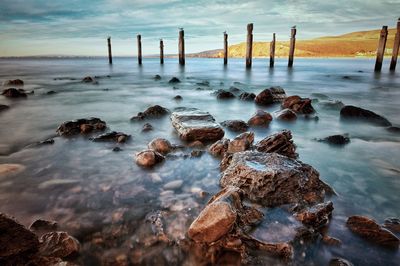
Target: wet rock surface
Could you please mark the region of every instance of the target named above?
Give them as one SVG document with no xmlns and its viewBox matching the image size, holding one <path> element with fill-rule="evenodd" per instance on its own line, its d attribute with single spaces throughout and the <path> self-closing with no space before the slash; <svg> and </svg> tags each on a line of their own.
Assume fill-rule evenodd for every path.
<svg viewBox="0 0 400 266">
<path fill-rule="evenodd" d="M 42 256 L 63 258 L 77 253 L 79 252 L 80 246 L 79 241 L 65 232 L 51 232 L 43 235 L 40 239 L 41 244 L 40 247 L 39 252 Z"/>
<path fill-rule="evenodd" d="M 153 139 L 148 145 L 149 150 L 150 149 L 158 152 L 165 155 L 172 151 L 173 147 L 171 143 L 167 140 L 163 138 L 155 138 L 157 139 Z"/>
<path fill-rule="evenodd" d="M 146 132 L 151 131 L 153 130 L 153 126 L 149 123 L 145 123 L 142 128 L 142 132 Z"/>
<path fill-rule="evenodd" d="M 255 144 L 255 148 L 260 152 L 271 153 L 276 153 L 292 158 L 297 158 L 296 147 L 292 139 L 292 133 L 288 130 L 283 130 L 267 137 Z"/>
<path fill-rule="evenodd" d="M 169 110 L 159 105 L 155 105 L 150 107 L 149 108 L 142 112 L 140 112 L 135 116 L 131 118 L 131 121 L 136 121 L 140 120 L 156 118 L 164 116 L 168 114 L 169 114 Z"/>
<path fill-rule="evenodd" d="M 295 112 L 290 109 L 285 109 L 275 112 L 275 115 L 277 119 L 285 121 L 293 121 L 297 119 L 297 116 Z"/>
<path fill-rule="evenodd" d="M 327 225 L 332 214 L 333 208 L 334 210 L 333 204 L 330 200 L 329 202 L 323 203 L 318 204 L 312 207 L 300 212 L 296 214 L 295 213 L 296 220 L 297 219 L 307 226 L 310 226 L 316 229 L 319 229 Z"/>
<path fill-rule="evenodd" d="M 246 131 L 249 127 L 247 123 L 245 121 L 241 120 L 226 120 L 221 123 L 221 125 L 227 128 L 232 131 L 237 132 L 242 132 Z"/>
<path fill-rule="evenodd" d="M 223 100 L 224 99 L 232 99 L 236 97 L 232 92 L 221 89 L 219 90 L 214 93 L 217 97 L 217 99 Z"/>
<path fill-rule="evenodd" d="M 0 112 L 4 111 L 9 109 L 10 107 L 6 105 L 0 104 Z"/>
<path fill-rule="evenodd" d="M 211 154 L 214 156 L 223 156 L 228 149 L 228 147 L 230 140 L 226 138 L 224 138 L 222 139 L 217 141 L 210 146 L 208 150 L 210 154 Z"/>
<path fill-rule="evenodd" d="M 3 86 L 22 86 L 24 85 L 24 81 L 20 79 L 17 79 L 13 80 L 8 80 L 3 82 Z"/>
<path fill-rule="evenodd" d="M 71 136 L 81 134 L 85 134 L 94 132 L 98 131 L 102 131 L 106 129 L 106 123 L 100 119 L 98 118 L 89 118 L 85 119 L 86 118 L 82 119 L 75 120 L 69 121 L 67 121 L 63 123 L 57 128 L 56 132 L 61 136 Z"/>
<path fill-rule="evenodd" d="M 108 132 L 95 137 L 93 140 L 95 142 L 111 142 L 124 143 L 128 140 L 129 140 L 131 136 L 127 134 L 121 132 L 111 131 L 113 132 Z"/>
<path fill-rule="evenodd" d="M 253 101 L 256 97 L 257 96 L 253 93 L 244 92 L 239 95 L 239 99 L 245 101 Z"/>
<path fill-rule="evenodd" d="M 387 228 L 387 229 L 396 234 L 399 234 L 400 232 L 400 219 L 398 218 L 392 218 L 394 217 L 385 219 L 384 224 L 383 222 L 383 227 Z"/>
<path fill-rule="evenodd" d="M 172 124 L 177 132 L 181 139 L 188 141 L 198 140 L 203 141 L 209 141 L 221 139 L 224 135 L 224 131 L 218 123 L 216 123 L 214 118 L 207 112 L 201 111 L 197 109 L 191 108 L 193 109 L 184 109 L 178 110 L 172 113 L 171 118 Z"/>
<path fill-rule="evenodd" d="M 176 101 L 182 101 L 183 99 L 181 95 L 176 95 L 176 96 L 172 98 Z"/>
<path fill-rule="evenodd" d="M 329 266 L 352 266 L 354 265 L 350 262 L 342 258 L 333 258 L 335 259 L 331 259 L 329 263 Z"/>
<path fill-rule="evenodd" d="M 174 77 L 170 79 L 169 82 L 169 83 L 173 84 L 174 83 L 180 83 L 181 81 L 176 77 Z"/>
<path fill-rule="evenodd" d="M 237 136 L 232 140 L 228 143 L 228 147 L 227 151 L 228 153 L 232 153 L 244 151 L 249 149 L 252 145 L 254 141 L 254 133 L 252 132 L 246 132 Z"/>
<path fill-rule="evenodd" d="M 340 115 L 341 119 L 348 119 L 357 120 L 370 123 L 375 125 L 378 126 L 382 126 L 386 127 L 391 126 L 391 123 L 385 118 L 373 112 L 359 107 L 348 105 L 349 106 L 344 106 L 340 111 Z"/>
<path fill-rule="evenodd" d="M 22 89 L 10 88 L 8 89 L 3 90 L 2 95 L 9 98 L 26 98 L 27 96 L 27 95 L 26 91 Z"/>
<path fill-rule="evenodd" d="M 292 96 L 290 96 L 285 99 L 282 104 L 282 108 L 285 109 L 287 108 L 292 110 L 297 113 L 302 114 L 310 114 L 315 112 L 315 111 L 311 103 L 311 99 L 307 98 L 302 98 L 296 95 Z"/>
<path fill-rule="evenodd" d="M 45 233 L 51 232 L 57 230 L 58 226 L 57 222 L 53 221 L 44 220 L 42 219 L 37 219 L 39 220 L 35 220 L 30 226 L 29 229 L 39 236 L 43 235 Z"/>
<path fill-rule="evenodd" d="M 272 121 L 272 117 L 269 113 L 262 110 L 257 110 L 255 114 L 248 120 L 248 125 L 251 126 L 267 126 Z"/>
<path fill-rule="evenodd" d="M 136 162 L 139 166 L 146 167 L 151 167 L 163 161 L 164 161 L 165 157 L 161 154 L 155 151 L 151 150 L 145 150 L 136 154 Z"/>
<path fill-rule="evenodd" d="M 284 100 L 286 98 L 286 94 L 283 88 L 279 87 L 273 87 L 264 90 L 258 94 L 255 98 L 255 102 L 260 105 L 268 105 L 272 104 L 276 102 L 280 102 Z"/>
<path fill-rule="evenodd" d="M 327 144 L 336 145 L 344 145 L 349 143 L 350 141 L 350 139 L 347 134 L 343 135 L 337 134 L 339 135 L 335 135 L 329 136 L 319 140 L 319 141 L 329 143 Z"/>
</svg>

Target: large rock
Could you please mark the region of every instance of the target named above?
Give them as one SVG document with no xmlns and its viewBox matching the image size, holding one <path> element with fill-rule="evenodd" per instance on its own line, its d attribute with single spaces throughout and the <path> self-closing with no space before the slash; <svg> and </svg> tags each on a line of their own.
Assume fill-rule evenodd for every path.
<svg viewBox="0 0 400 266">
<path fill-rule="evenodd" d="M 297 113 L 304 114 L 309 114 L 314 113 L 314 109 L 311 103 L 311 99 L 307 98 L 302 98 L 296 95 L 288 97 L 283 101 L 282 106 L 282 108 L 285 109 L 287 108 L 292 110 Z"/>
<path fill-rule="evenodd" d="M 235 98 L 235 96 L 232 92 L 221 89 L 215 92 L 216 96 L 217 94 L 217 99 L 231 99 Z"/>
<path fill-rule="evenodd" d="M 170 152 L 173 148 L 172 144 L 167 140 L 163 138 L 155 138 L 157 139 L 153 139 L 148 145 L 148 148 L 156 151 L 164 155 Z"/>
<path fill-rule="evenodd" d="M 57 128 L 56 132 L 61 136 L 71 136 L 81 134 L 85 134 L 90 133 L 96 131 L 101 131 L 105 130 L 106 126 L 105 122 L 98 118 L 89 118 L 85 119 L 81 119 L 69 121 L 67 121 L 63 123 Z"/>
<path fill-rule="evenodd" d="M 41 244 L 39 252 L 40 255 L 48 257 L 54 257 L 63 258 L 75 254 L 79 253 L 80 246 L 79 241 L 65 232 L 51 232 L 43 235 L 40 239 Z"/>
<path fill-rule="evenodd" d="M 285 121 L 293 121 L 297 119 L 297 116 L 295 112 L 290 109 L 285 109 L 275 112 L 275 115 L 277 119 Z"/>
<path fill-rule="evenodd" d="M 277 153 L 292 158 L 297 158 L 296 147 L 292 139 L 292 133 L 288 130 L 283 130 L 267 137 L 260 141 L 255 144 L 256 149 L 260 152 L 271 153 Z"/>
<path fill-rule="evenodd" d="M 340 112 L 340 117 L 343 119 L 351 119 L 368 122 L 377 126 L 391 126 L 391 123 L 385 118 L 373 112 L 359 107 L 353 106 L 348 105 L 343 107 Z"/>
<path fill-rule="evenodd" d="M 387 247 L 392 248 L 398 248 L 400 241 L 395 235 L 388 230 L 383 228 L 373 220 L 369 218 L 362 216 L 352 216 L 348 218 L 346 223 L 347 227 L 354 233 L 376 244 Z"/>
<path fill-rule="evenodd" d="M 327 225 L 332 214 L 333 208 L 334 210 L 333 203 L 330 201 L 325 203 L 321 203 L 300 212 L 295 214 L 296 219 L 300 221 L 307 226 L 314 227 L 312 228 L 319 229 Z"/>
<path fill-rule="evenodd" d="M 249 149 L 253 143 L 254 141 L 254 133 L 252 132 L 244 132 L 236 137 L 228 143 L 228 147 L 227 151 L 228 153 L 232 153 L 244 151 Z"/>
<path fill-rule="evenodd" d="M 172 124 L 178 133 L 181 139 L 188 141 L 198 140 L 203 141 L 209 141 L 221 139 L 224 135 L 224 131 L 218 123 L 216 123 L 214 118 L 207 112 L 201 111 L 197 109 L 191 108 L 193 109 L 183 109 L 176 111 L 172 113 L 171 118 Z"/>
<path fill-rule="evenodd" d="M 329 186 L 319 179 L 319 173 L 312 167 L 297 160 L 275 153 L 267 153 L 252 151 L 234 153 L 228 163 L 228 166 L 222 174 L 220 181 L 221 187 L 234 186 L 242 189 L 247 198 L 255 202 L 257 202 L 269 207 L 273 207 L 285 204 L 296 203 L 305 203 L 309 204 L 322 202 L 327 192 L 333 191 Z"/>
<path fill-rule="evenodd" d="M 139 166 L 146 167 L 151 167 L 163 161 L 165 158 L 163 155 L 155 151 L 151 150 L 145 150 L 136 154 L 136 162 Z"/>
<path fill-rule="evenodd" d="M 9 98 L 26 98 L 27 96 L 26 91 L 22 89 L 11 88 L 3 90 L 2 95 Z"/>
<path fill-rule="evenodd" d="M 217 141 L 211 145 L 208 149 L 209 153 L 214 156 L 222 156 L 227 152 L 230 140 L 226 138 L 224 138 L 222 139 Z"/>
<path fill-rule="evenodd" d="M 138 121 L 146 119 L 156 118 L 164 116 L 168 114 L 169 114 L 169 110 L 159 105 L 155 105 L 146 109 L 145 111 L 141 112 L 140 112 L 135 116 L 130 119 L 133 121 Z"/>
<path fill-rule="evenodd" d="M 255 101 L 257 104 L 264 105 L 269 105 L 276 102 L 280 102 L 284 100 L 286 97 L 285 91 L 280 87 L 273 87 L 264 90 L 256 96 Z"/>
<path fill-rule="evenodd" d="M 232 131 L 237 132 L 243 132 L 247 130 L 249 126 L 248 125 L 245 121 L 241 120 L 227 120 L 223 122 L 222 121 L 221 125 L 227 128 Z"/>
<path fill-rule="evenodd" d="M 24 84 L 23 80 L 19 79 L 14 79 L 16 80 L 8 80 L 3 82 L 3 86 L 23 86 Z"/>
<path fill-rule="evenodd" d="M 248 121 L 248 125 L 253 126 L 267 126 L 272 121 L 272 117 L 269 113 L 262 110 L 257 110 L 257 111 Z"/>
</svg>

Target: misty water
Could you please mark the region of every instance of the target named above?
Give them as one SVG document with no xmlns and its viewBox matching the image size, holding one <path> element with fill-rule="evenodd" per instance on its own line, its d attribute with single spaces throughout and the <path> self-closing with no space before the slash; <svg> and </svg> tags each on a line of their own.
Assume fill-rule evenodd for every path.
<svg viewBox="0 0 400 266">
<path fill-rule="evenodd" d="M 162 137 L 176 144 L 184 144 L 175 133 L 168 117 L 140 122 L 131 122 L 130 118 L 150 106 L 158 104 L 171 110 L 177 107 L 195 107 L 211 113 L 218 122 L 230 119 L 248 120 L 258 108 L 272 113 L 280 109 L 279 105 L 264 107 L 236 99 L 219 101 L 212 92 L 219 89 L 228 89 L 233 86 L 245 91 L 257 93 L 270 86 L 282 86 L 287 94 L 313 98 L 319 120 L 300 118 L 291 124 L 273 120 L 267 128 L 252 128 L 256 141 L 282 129 L 291 129 L 300 160 L 311 165 L 319 171 L 322 179 L 333 187 L 338 195 L 331 198 L 335 207 L 328 233 L 344 242 L 340 247 L 317 244 L 304 251 L 295 253 L 294 264 L 326 265 L 332 257 L 342 257 L 358 265 L 399 265 L 400 252 L 383 249 L 368 242 L 351 233 L 345 225 L 348 215 L 366 215 L 381 223 L 388 217 L 400 217 L 400 135 L 366 123 L 351 123 L 340 120 L 339 109 L 325 104 L 330 100 L 337 100 L 373 111 L 385 117 L 395 125 L 400 126 L 400 72 L 388 73 L 386 64 L 381 74 L 373 73 L 374 59 L 296 59 L 294 69 L 286 69 L 286 59 L 277 59 L 275 69 L 268 69 L 266 59 L 255 59 L 251 70 L 245 70 L 243 59 L 232 59 L 225 68 L 220 59 L 187 59 L 185 68 L 179 67 L 176 59 L 166 59 L 165 64 L 160 67 L 158 59 L 145 59 L 142 67 L 138 66 L 135 58 L 114 58 L 114 65 L 109 66 L 105 58 L 83 59 L 0 59 L 0 81 L 19 78 L 25 81 L 24 90 L 35 90 L 27 99 L 17 100 L 0 97 L 0 103 L 9 105 L 10 109 L 0 113 L 0 163 L 22 164 L 26 168 L 17 174 L 0 178 L 0 211 L 14 216 L 26 226 L 38 218 L 58 221 L 61 229 L 78 238 L 83 247 L 77 262 L 87 265 L 95 265 L 123 254 L 132 262 L 155 264 L 185 264 L 187 254 L 175 246 L 165 248 L 156 244 L 147 247 L 141 243 L 152 234 L 151 226 L 146 220 L 153 212 L 164 212 L 165 231 L 178 240 L 184 238 L 187 228 L 213 194 L 219 191 L 219 160 L 206 153 L 197 158 L 178 156 L 193 150 L 189 148 L 177 152 L 162 164 L 150 170 L 139 168 L 134 161 L 135 153 L 143 150 L 153 138 Z M 98 117 L 107 122 L 109 129 L 133 135 L 127 144 L 95 143 L 84 137 L 69 138 L 55 137 L 53 145 L 34 145 L 55 135 L 55 130 L 62 122 L 85 117 Z M 285 241 L 292 228 L 284 230 L 275 225 L 269 228 L 267 221 L 290 223 L 293 219 L 275 211 L 264 209 L 265 222 L 253 233 L 262 240 Z M 347 132 L 352 142 L 342 147 L 332 146 L 314 139 Z M 182 180 L 184 185 L 171 190 L 163 188 L 164 184 L 175 180 Z M 82 83 L 81 79 L 86 76 L 99 76 L 97 85 Z M 141 129 L 147 121 L 155 127 L 153 131 L 142 133 Z M 168 80 L 175 75 L 182 83 L 169 84 Z M 225 129 L 225 137 L 232 138 L 238 134 Z M 178 103 L 172 98 L 180 94 L 184 99 Z M 161 80 L 153 80 L 155 74 L 162 76 Z M 113 152 L 118 145 L 123 151 Z M 281 231 L 283 236 L 276 235 Z"/>
</svg>

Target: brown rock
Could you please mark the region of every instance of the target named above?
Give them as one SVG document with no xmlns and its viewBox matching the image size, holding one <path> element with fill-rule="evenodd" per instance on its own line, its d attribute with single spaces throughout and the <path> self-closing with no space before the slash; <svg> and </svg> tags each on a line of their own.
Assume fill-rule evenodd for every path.
<svg viewBox="0 0 400 266">
<path fill-rule="evenodd" d="M 130 137 L 131 136 L 121 132 L 111 131 L 113 132 L 108 132 L 95 137 L 93 139 L 94 142 L 112 142 L 125 143 Z"/>
<path fill-rule="evenodd" d="M 400 219 L 398 218 L 389 218 L 385 219 L 383 226 L 384 227 L 390 230 L 391 232 L 396 233 L 400 233 Z"/>
<path fill-rule="evenodd" d="M 315 111 L 311 104 L 311 99 L 307 98 L 302 98 L 296 95 L 288 97 L 283 101 L 282 106 L 283 109 L 289 108 L 290 109 L 297 113 L 304 114 L 310 114 L 314 112 Z"/>
<path fill-rule="evenodd" d="M 24 171 L 27 168 L 23 165 L 19 164 L 0 164 L 0 177 L 15 175 L 19 173 Z"/>
<path fill-rule="evenodd" d="M 63 258 L 75 254 L 79 252 L 80 246 L 79 241 L 65 232 L 52 232 L 43 235 L 40 240 L 41 244 L 39 252 L 42 256 L 51 257 L 56 257 Z"/>
<path fill-rule="evenodd" d="M 232 131 L 237 132 L 243 132 L 247 130 L 249 126 L 248 125 L 245 121 L 241 120 L 227 120 L 223 122 L 222 121 L 221 125 L 227 128 Z"/>
<path fill-rule="evenodd" d="M 290 109 L 287 108 L 276 112 L 275 115 L 277 119 L 287 121 L 293 121 L 297 119 L 297 116 L 295 112 Z"/>
<path fill-rule="evenodd" d="M 83 124 L 81 125 L 80 126 L 80 130 L 82 134 L 87 134 L 93 131 L 94 127 L 93 125 L 89 124 Z"/>
<path fill-rule="evenodd" d="M 366 239 L 379 245 L 391 248 L 398 248 L 400 241 L 395 235 L 386 229 L 383 228 L 373 220 L 369 218 L 362 216 L 352 216 L 348 218 L 346 223 L 348 227 L 353 233 L 357 234 Z"/>
<path fill-rule="evenodd" d="M 133 121 L 138 121 L 146 119 L 158 118 L 167 115 L 169 112 L 169 110 L 159 105 L 155 105 L 146 109 L 145 111 L 141 112 L 140 112 L 135 116 L 130 119 Z"/>
<path fill-rule="evenodd" d="M 69 121 L 67 121 L 61 124 L 57 129 L 57 133 L 61 136 L 71 136 L 80 134 L 82 132 L 82 128 L 85 133 L 92 128 L 93 131 L 103 131 L 106 127 L 106 123 L 100 119 L 98 118 L 90 118 L 86 119 L 81 119 Z"/>
<path fill-rule="evenodd" d="M 136 162 L 139 166 L 146 167 L 151 167 L 157 164 L 158 163 L 162 162 L 165 158 L 163 155 L 155 151 L 151 150 L 145 150 L 136 154 Z"/>
<path fill-rule="evenodd" d="M 341 240 L 338 239 L 327 235 L 324 235 L 322 239 L 323 243 L 330 246 L 341 246 L 342 243 Z"/>
<path fill-rule="evenodd" d="M 170 152 L 172 149 L 173 148 L 170 142 L 167 140 L 163 138 L 155 138 L 157 139 L 153 139 L 148 145 L 148 148 L 156 151 L 164 155 Z"/>
<path fill-rule="evenodd" d="M 256 96 L 255 101 L 257 104 L 264 105 L 269 105 L 275 102 L 279 102 L 285 99 L 286 97 L 285 91 L 280 87 L 273 87 L 264 90 Z"/>
<path fill-rule="evenodd" d="M 348 105 L 350 106 L 345 106 L 341 109 L 340 114 L 341 119 L 351 119 L 355 120 L 368 122 L 377 126 L 382 126 L 387 127 L 392 125 L 387 119 L 369 110 L 364 109 L 359 107 Z"/>
<path fill-rule="evenodd" d="M 223 156 L 228 149 L 228 147 L 230 140 L 225 138 L 219 140 L 211 145 L 208 150 L 210 154 L 211 154 L 214 156 Z"/>
<path fill-rule="evenodd" d="M 19 79 L 14 79 L 16 80 L 8 80 L 4 82 L 3 81 L 3 86 L 23 86 L 24 84 L 23 80 Z"/>
<path fill-rule="evenodd" d="M 282 155 L 284 155 L 291 158 L 297 158 L 296 147 L 294 143 L 293 142 L 291 132 L 288 130 L 283 130 L 279 132 L 269 136 L 258 142 L 255 146 L 257 150 L 257 151 L 261 152 L 270 153 L 278 153 Z"/>
<path fill-rule="evenodd" d="M 151 131 L 153 130 L 153 126 L 151 124 L 147 123 L 143 125 L 142 132 L 146 132 Z"/>
<path fill-rule="evenodd" d="M 82 80 L 83 83 L 92 83 L 96 84 L 97 82 L 94 77 L 88 76 L 86 78 L 85 76 Z"/>
<path fill-rule="evenodd" d="M 11 88 L 3 90 L 2 95 L 9 98 L 26 98 L 27 96 L 26 91 L 22 89 Z"/>
<path fill-rule="evenodd" d="M 228 147 L 227 151 L 228 153 L 232 153 L 244 151 L 249 149 L 251 146 L 254 140 L 254 133 L 252 132 L 244 132 L 236 137 L 231 141 L 228 143 Z"/>
<path fill-rule="evenodd" d="M 204 145 L 201 141 L 197 140 L 195 141 L 194 141 L 188 144 L 188 147 L 195 148 L 200 148 L 198 149 L 204 148 Z"/>
<path fill-rule="evenodd" d="M 249 119 L 248 124 L 248 125 L 253 126 L 267 126 L 272 121 L 272 117 L 269 113 L 262 110 L 257 110 L 257 112 Z"/>
<path fill-rule="evenodd" d="M 329 218 L 331 217 L 333 209 L 333 204 L 330 200 L 329 202 L 318 204 L 314 206 L 296 214 L 295 215 L 296 219 L 300 221 L 304 224 L 308 226 L 312 227 L 316 229 L 321 229 L 319 228 L 323 227 L 329 223 Z"/>
</svg>

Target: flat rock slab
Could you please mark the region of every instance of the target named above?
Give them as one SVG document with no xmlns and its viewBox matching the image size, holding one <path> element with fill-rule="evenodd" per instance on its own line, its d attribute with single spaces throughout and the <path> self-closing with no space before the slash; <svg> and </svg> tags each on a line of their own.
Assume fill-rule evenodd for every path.
<svg viewBox="0 0 400 266">
<path fill-rule="evenodd" d="M 192 141 L 196 140 L 205 141 L 220 140 L 224 135 L 224 131 L 219 124 L 215 122 L 215 120 L 212 115 L 207 112 L 202 111 L 197 109 L 182 109 L 172 113 L 171 118 L 172 124 L 178 133 L 181 139 L 188 141 Z"/>
</svg>

